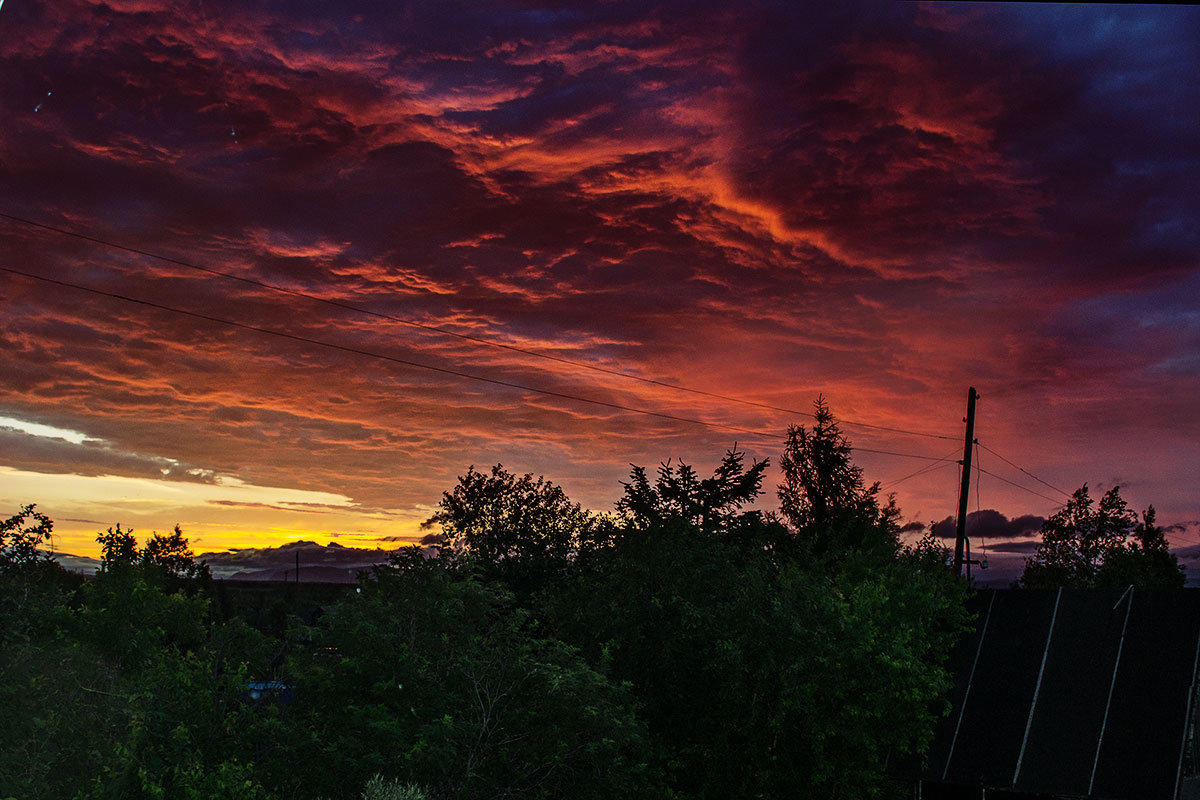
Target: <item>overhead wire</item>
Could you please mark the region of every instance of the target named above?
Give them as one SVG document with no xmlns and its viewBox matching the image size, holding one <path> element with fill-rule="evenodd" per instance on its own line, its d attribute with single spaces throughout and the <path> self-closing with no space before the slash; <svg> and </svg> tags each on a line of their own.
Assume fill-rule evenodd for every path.
<svg viewBox="0 0 1200 800">
<path fill-rule="evenodd" d="M 627 405 L 533 386 L 397 357 L 266 327 L 240 322 L 79 284 L 6 267 L 0 267 L 0 271 L 51 284 L 228 326 L 307 344 L 420 369 L 571 401 L 600 406 L 615 410 L 639 414 L 753 436 L 775 438 L 777 434 Z M 854 451 L 933 461 L 939 461 L 935 457 L 880 449 L 855 447 Z"/>
<path fill-rule="evenodd" d="M 1200 537 L 1191 534 L 1180 536 L 1183 531 L 1172 531 L 1170 532 L 1164 532 L 1164 536 L 1168 538 L 1179 538 L 1194 544 L 1200 544 Z"/>
<path fill-rule="evenodd" d="M 562 364 L 686 393 L 793 415 L 808 416 L 807 412 L 694 388 L 581 361 L 525 348 L 369 309 L 349 303 L 289 288 L 113 241 L 101 237 L 40 222 L 0 211 L 0 218 L 47 232 L 96 244 L 276 292 L 306 299 L 329 306 L 386 320 L 411 327 Z M 955 437 L 880 425 L 847 419 L 839 419 L 840 423 L 848 426 L 937 439 L 955 440 Z"/>
<path fill-rule="evenodd" d="M 956 465 L 957 462 L 946 460 L 939 463 L 932 463 L 921 469 L 902 478 L 881 485 L 882 489 L 889 491 L 893 489 L 900 483 L 913 477 L 924 475 L 931 474 L 952 465 Z"/>
<path fill-rule="evenodd" d="M 949 454 L 937 459 L 934 463 L 923 466 L 919 469 L 900 478 L 883 484 L 883 488 L 889 489 L 911 478 L 930 472 L 935 471 L 949 465 L 951 458 L 957 453 L 958 449 L 956 446 Z"/>
<path fill-rule="evenodd" d="M 1180 539 L 1190 544 L 1195 545 L 1200 544 L 1200 538 L 1193 534 L 1179 535 L 1182 531 L 1175 531 L 1173 532 L 1163 534 L 1169 539 Z"/>
<path fill-rule="evenodd" d="M 978 460 L 978 449 L 982 448 L 1024 474 L 1040 483 L 1070 499 L 1073 495 L 1051 484 L 1018 465 L 988 446 L 977 443 L 976 457 Z M 1060 509 L 1063 505 L 1059 500 L 1035 491 L 993 473 L 983 470 L 983 473 L 1042 498 L 1054 503 Z M 1200 538 L 1192 538 L 1189 540 L 1195 544 L 1200 544 Z M 1188 541 L 1188 537 L 1178 537 Z"/>
<path fill-rule="evenodd" d="M 862 452 L 886 455 L 931 461 L 935 462 L 941 460 L 935 457 L 917 454 L 899 452 L 877 449 L 853 446 L 850 448 L 855 452 Z M 768 435 L 760 433 L 759 435 Z"/>
<path fill-rule="evenodd" d="M 1068 498 L 1072 498 L 1072 494 L 1061 489 L 1051 484 L 1016 464 L 991 448 L 985 445 L 978 445 L 1014 468 L 1049 488 L 1062 494 Z"/>
<path fill-rule="evenodd" d="M 981 472 L 1012 486 L 1035 495 L 1056 504 L 1057 509 L 1064 505 L 1059 500 L 1028 488 L 982 468 L 979 462 L 979 450 L 983 449 L 1017 470 L 1070 499 L 1073 495 L 1051 484 L 1016 464 L 991 448 L 976 441 L 976 453 L 975 453 L 977 473 Z M 1200 545 L 1200 538 L 1185 536 L 1176 537 Z M 976 484 L 977 496 L 977 511 L 980 505 L 979 496 L 979 480 Z"/>
<path fill-rule="evenodd" d="M 1057 499 L 1046 495 L 1029 488 L 989 471 L 980 469 L 981 472 L 1005 483 L 1047 500 L 1058 505 L 1056 506 L 1061 508 L 1063 504 Z"/>
</svg>

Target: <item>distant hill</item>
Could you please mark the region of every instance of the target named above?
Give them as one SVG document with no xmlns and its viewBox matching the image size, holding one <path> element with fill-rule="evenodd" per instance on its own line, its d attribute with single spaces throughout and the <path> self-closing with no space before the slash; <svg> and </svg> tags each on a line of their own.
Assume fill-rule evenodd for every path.
<svg viewBox="0 0 1200 800">
<path fill-rule="evenodd" d="M 100 560 L 95 558 L 83 556 L 79 556 L 67 553 L 52 553 L 51 557 L 56 561 L 65 569 L 69 571 L 90 575 L 98 571 L 100 564 Z"/>
<path fill-rule="evenodd" d="M 271 548 L 240 548 L 218 553 L 204 553 L 196 557 L 197 561 L 206 563 L 215 578 L 272 581 L 295 580 L 296 559 L 299 555 L 300 581 L 351 583 L 356 581 L 358 573 L 379 564 L 387 563 L 391 550 L 346 547 L 333 542 L 323 546 L 315 542 L 302 540 Z"/>
<path fill-rule="evenodd" d="M 391 550 L 346 547 L 333 542 L 323 546 L 315 542 L 302 540 L 276 547 L 258 548 L 238 548 L 223 552 L 201 553 L 194 560 L 207 564 L 214 578 L 256 581 L 295 581 L 296 558 L 299 554 L 300 582 L 355 583 L 359 572 L 368 570 L 373 566 L 387 563 Z M 55 552 L 52 557 L 68 571 L 91 575 L 99 569 L 100 561 L 96 558 Z"/>
</svg>

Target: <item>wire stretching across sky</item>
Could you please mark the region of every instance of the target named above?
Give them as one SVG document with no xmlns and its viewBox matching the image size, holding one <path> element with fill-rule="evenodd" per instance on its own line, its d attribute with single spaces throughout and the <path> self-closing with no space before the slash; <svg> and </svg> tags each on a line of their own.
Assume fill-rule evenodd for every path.
<svg viewBox="0 0 1200 800">
<path fill-rule="evenodd" d="M 980 469 L 979 471 L 1005 483 L 1029 493 L 1037 496 L 1056 504 L 1056 508 L 1060 508 L 1064 505 L 1057 499 L 1028 488 L 989 471 Z"/>
<path fill-rule="evenodd" d="M 793 409 L 707 391 L 533 350 L 408 319 L 277 285 L 105 239 L 100 237 L 50 225 L 0 211 L 0 218 L 46 232 L 81 240 L 227 279 L 237 281 L 271 291 L 307 299 L 311 301 L 487 346 L 668 389 L 777 412 L 806 417 L 808 413 Z M 840 424 L 856 427 L 914 436 L 955 441 L 957 437 L 872 424 L 850 419 L 839 419 Z"/>
<path fill-rule="evenodd" d="M 977 445 L 1016 469 L 1047 487 L 1071 499 L 1071 494 L 1051 484 L 1021 467 L 986 445 L 978 445 Z"/>
<path fill-rule="evenodd" d="M 917 476 L 938 470 L 957 462 L 950 460 L 959 452 L 957 447 L 951 451 L 951 452 L 929 464 L 896 480 L 888 482 L 881 487 L 889 490 L 901 483 Z"/>
<path fill-rule="evenodd" d="M 428 364 L 246 323 L 226 319 L 57 279 L 6 267 L 0 267 L 0 271 L 29 279 L 140 305 L 164 311 L 306 344 L 406 366 L 571 401 L 595 405 L 614 410 L 638 414 L 752 436 L 779 439 L 779 434 L 755 430 L 678 415 L 562 392 L 534 387 L 510 381 L 488 377 L 451 368 Z M 938 462 L 936 457 L 876 449 L 854 447 L 855 451 Z"/>
</svg>

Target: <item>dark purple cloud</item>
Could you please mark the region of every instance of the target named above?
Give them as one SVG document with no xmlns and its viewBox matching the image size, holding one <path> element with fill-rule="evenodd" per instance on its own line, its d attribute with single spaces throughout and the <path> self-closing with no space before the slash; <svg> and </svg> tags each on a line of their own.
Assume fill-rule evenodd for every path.
<svg viewBox="0 0 1200 800">
<path fill-rule="evenodd" d="M 983 539 L 989 541 L 988 548 L 1000 550 L 1004 547 L 1017 547 L 1008 552 L 1025 552 L 1025 546 L 1029 542 L 997 542 L 989 540 L 1036 539 L 1033 546 L 1040 542 L 1040 530 L 1046 518 L 1034 515 L 1024 515 L 1010 519 L 1001 512 L 991 509 L 985 509 L 974 512 L 969 512 L 966 519 L 965 534 L 975 542 L 975 548 L 981 547 Z M 932 524 L 932 533 L 939 538 L 953 540 L 956 535 L 956 524 L 953 517 L 948 517 Z"/>
</svg>

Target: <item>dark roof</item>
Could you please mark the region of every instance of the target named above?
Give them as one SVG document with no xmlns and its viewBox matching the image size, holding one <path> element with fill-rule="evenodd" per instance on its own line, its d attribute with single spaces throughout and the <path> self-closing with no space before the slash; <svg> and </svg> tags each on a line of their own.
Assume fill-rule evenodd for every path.
<svg viewBox="0 0 1200 800">
<path fill-rule="evenodd" d="M 1154 800 L 1175 798 L 1180 775 L 1190 698 L 1200 649 L 1200 589 L 1138 589 L 1129 590 L 994 590 L 979 592 L 971 601 L 978 616 L 974 633 L 964 638 L 955 653 L 951 712 L 937 730 L 926 775 L 928 781 L 1046 795 Z"/>
</svg>

